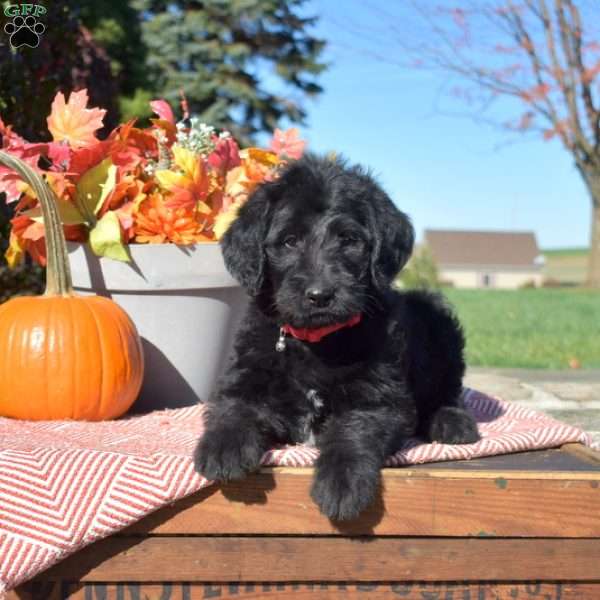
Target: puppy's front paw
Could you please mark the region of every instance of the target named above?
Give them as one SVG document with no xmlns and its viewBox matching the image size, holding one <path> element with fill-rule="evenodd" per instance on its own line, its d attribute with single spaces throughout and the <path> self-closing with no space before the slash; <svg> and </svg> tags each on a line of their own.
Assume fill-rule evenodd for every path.
<svg viewBox="0 0 600 600">
<path fill-rule="evenodd" d="M 264 452 L 261 436 L 257 432 L 250 429 L 234 432 L 229 429 L 207 430 L 199 441 L 194 454 L 194 463 L 196 471 L 209 480 L 226 481 L 241 479 L 251 472 L 257 470 Z"/>
<path fill-rule="evenodd" d="M 431 421 L 429 429 L 429 436 L 432 441 L 437 441 L 446 444 L 470 444 L 479 441 L 480 437 L 475 420 L 466 410 L 457 407 L 444 406 L 438 409 Z"/>
<path fill-rule="evenodd" d="M 333 456 L 325 454 L 320 457 L 317 463 L 315 478 L 311 490 L 311 496 L 323 514 L 332 520 L 339 521 L 351 519 L 356 517 L 373 502 L 378 489 L 379 477 L 379 466 L 367 460 L 354 459 L 341 456 Z"/>
</svg>

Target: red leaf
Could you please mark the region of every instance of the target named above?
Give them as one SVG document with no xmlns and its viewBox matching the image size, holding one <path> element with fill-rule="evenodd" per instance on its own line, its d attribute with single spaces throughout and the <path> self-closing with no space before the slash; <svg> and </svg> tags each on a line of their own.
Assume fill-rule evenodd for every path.
<svg viewBox="0 0 600 600">
<path fill-rule="evenodd" d="M 52 162 L 55 168 L 57 168 L 62 171 L 67 171 L 70 166 L 72 151 L 68 144 L 61 142 L 50 142 L 48 145 L 48 156 Z"/>
<path fill-rule="evenodd" d="M 108 154 L 108 150 L 110 145 L 108 141 L 100 141 L 96 140 L 95 144 L 84 147 L 81 147 L 73 151 L 69 171 L 74 174 L 80 176 L 84 173 L 104 160 Z"/>
<path fill-rule="evenodd" d="M 169 104 L 164 100 L 155 100 L 150 102 L 150 105 L 154 113 L 158 115 L 161 119 L 166 121 L 174 125 L 175 123 L 175 118 L 172 110 Z"/>
<path fill-rule="evenodd" d="M 208 160 L 209 165 L 224 174 L 233 168 L 238 166 L 242 163 L 239 154 L 239 147 L 233 138 L 228 137 L 226 138 L 220 138 L 217 143 L 214 151 L 209 155 Z"/>
<path fill-rule="evenodd" d="M 517 128 L 522 131 L 529 129 L 533 122 L 535 115 L 533 112 L 525 112 L 521 117 L 517 125 Z"/>
<path fill-rule="evenodd" d="M 6 152 L 14 156 L 23 160 L 38 172 L 41 171 L 38 167 L 38 163 L 40 156 L 47 154 L 47 144 L 31 144 L 12 131 L 11 127 L 5 125 L 0 118 L 0 133 L 2 136 L 2 149 Z M 20 180 L 19 176 L 12 170 L 0 165 L 0 192 L 6 193 L 6 202 L 9 203 L 17 201 L 21 194 L 16 185 Z"/>
<path fill-rule="evenodd" d="M 285 131 L 276 128 L 271 142 L 270 149 L 277 154 L 278 157 L 285 157 L 293 159 L 298 159 L 302 156 L 306 143 L 299 136 L 299 132 L 297 128 L 292 128 Z"/>
<path fill-rule="evenodd" d="M 544 130 L 543 135 L 544 140 L 550 140 L 558 134 L 564 134 L 568 132 L 568 121 L 562 120 L 556 124 L 554 128 Z"/>
<path fill-rule="evenodd" d="M 24 216 L 16 216 L 11 221 L 11 236 L 14 236 L 19 242 L 20 247 L 32 257 L 34 261 L 43 266 L 46 266 L 46 253 L 45 240 L 43 236 L 35 240 L 31 236 L 35 237 L 35 230 L 30 229 L 35 222 Z M 24 236 L 29 231 L 29 237 Z M 35 224 L 40 226 L 43 228 L 42 224 Z"/>
<path fill-rule="evenodd" d="M 34 242 L 38 241 L 45 236 L 45 229 L 43 223 L 33 221 L 23 232 L 21 236 L 25 239 L 30 240 Z"/>
<path fill-rule="evenodd" d="M 551 88 L 547 83 L 543 83 L 521 93 L 521 98 L 527 102 L 534 102 L 542 99 L 547 96 Z"/>
<path fill-rule="evenodd" d="M 150 130 L 146 129 L 141 129 L 134 127 L 134 121 L 130 121 L 113 132 L 110 137 L 111 146 L 109 152 L 113 162 L 116 165 L 123 171 L 131 171 L 148 158 L 156 158 L 158 154 L 158 148 L 156 138 Z"/>
</svg>

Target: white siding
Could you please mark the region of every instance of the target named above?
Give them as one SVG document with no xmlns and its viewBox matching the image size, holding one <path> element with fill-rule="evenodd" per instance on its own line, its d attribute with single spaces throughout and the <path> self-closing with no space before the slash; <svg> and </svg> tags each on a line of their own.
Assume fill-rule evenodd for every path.
<svg viewBox="0 0 600 600">
<path fill-rule="evenodd" d="M 497 289 L 516 289 L 528 283 L 533 281 L 537 288 L 542 284 L 542 275 L 539 269 L 522 269 L 518 270 L 502 269 L 485 269 L 485 267 L 468 269 L 469 268 L 439 268 L 439 277 L 442 282 L 448 282 L 457 288 L 483 288 L 485 287 Z"/>
</svg>

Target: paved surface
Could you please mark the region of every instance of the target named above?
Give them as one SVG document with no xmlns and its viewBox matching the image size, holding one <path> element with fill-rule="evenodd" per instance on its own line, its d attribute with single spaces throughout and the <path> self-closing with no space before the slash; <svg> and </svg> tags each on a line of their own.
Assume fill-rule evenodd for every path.
<svg viewBox="0 0 600 600">
<path fill-rule="evenodd" d="M 479 390 L 548 414 L 557 419 L 577 426 L 589 432 L 596 441 L 600 441 L 600 370 L 561 371 L 510 369 L 469 368 L 465 380 L 465 385 Z"/>
</svg>

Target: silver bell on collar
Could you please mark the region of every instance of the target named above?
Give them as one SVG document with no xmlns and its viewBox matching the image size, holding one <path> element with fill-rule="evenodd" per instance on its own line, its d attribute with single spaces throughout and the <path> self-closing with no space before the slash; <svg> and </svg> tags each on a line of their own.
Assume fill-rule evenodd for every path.
<svg viewBox="0 0 600 600">
<path fill-rule="evenodd" d="M 279 336 L 279 337 L 276 343 L 275 348 L 277 352 L 282 352 L 286 349 L 285 334 L 284 329 L 280 327 Z"/>
</svg>

